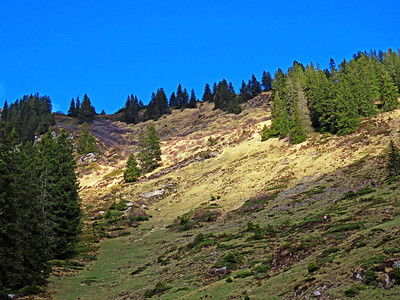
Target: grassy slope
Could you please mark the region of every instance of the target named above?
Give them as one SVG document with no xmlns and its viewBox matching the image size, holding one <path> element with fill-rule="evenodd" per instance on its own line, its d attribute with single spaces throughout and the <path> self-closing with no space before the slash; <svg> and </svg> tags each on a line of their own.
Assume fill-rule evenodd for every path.
<svg viewBox="0 0 400 300">
<path fill-rule="evenodd" d="M 266 102 L 253 100 L 239 117 L 222 114 L 207 104 L 196 110 L 174 111 L 172 115 L 155 122 L 162 138 L 164 166 L 148 179 L 132 184 L 118 183 L 122 177 L 117 171 L 104 178 L 105 172 L 115 171 L 123 165 L 106 161 L 94 172 L 82 178 L 82 194 L 90 227 L 99 210 L 105 210 L 113 200 L 121 198 L 142 204 L 139 195 L 164 187 L 165 196 L 147 201 L 151 218 L 125 236 L 103 240 L 100 244 L 98 258 L 72 277 L 53 277 L 49 288 L 57 299 L 121 299 L 142 298 L 146 290 L 153 289 L 159 281 L 170 288 L 159 295 L 165 299 L 243 298 L 245 294 L 255 299 L 278 299 L 313 295 L 317 290 L 326 298 L 343 298 L 346 290 L 354 292 L 358 298 L 396 298 L 400 291 L 399 286 L 390 284 L 390 290 L 374 285 L 383 285 L 378 281 L 369 286 L 356 282 L 353 275 L 370 269 L 393 278 L 392 262 L 400 258 L 400 210 L 398 182 L 389 183 L 384 181 L 386 176 L 384 151 L 390 138 L 396 139 L 400 121 L 399 112 L 386 115 L 363 121 L 358 131 L 351 135 L 343 137 L 316 135 L 301 145 L 290 145 L 287 141 L 275 139 L 260 143 L 258 131 L 268 122 L 268 106 Z M 222 213 L 217 220 L 198 223 L 187 231 L 179 231 L 179 224 L 172 228 L 165 228 L 181 216 L 200 207 L 187 218 L 201 219 L 201 213 L 214 212 Z M 121 129 L 124 142 L 119 153 L 122 157 L 134 147 L 137 133 L 144 124 L 134 126 L 116 123 Z M 225 281 L 228 275 L 216 276 L 210 274 L 210 269 L 228 253 L 239 262 L 229 266 L 232 283 Z M 171 171 L 171 167 L 202 154 L 213 152 L 217 155 Z M 204 241 L 196 246 L 187 246 L 199 232 L 207 235 Z M 207 140 L 211 136 L 219 142 L 214 146 L 208 145 Z M 350 194 L 343 200 L 345 193 L 365 191 L 366 195 Z M 249 220 L 260 229 L 247 230 Z M 308 266 L 315 264 L 315 271 L 309 273 Z"/>
</svg>

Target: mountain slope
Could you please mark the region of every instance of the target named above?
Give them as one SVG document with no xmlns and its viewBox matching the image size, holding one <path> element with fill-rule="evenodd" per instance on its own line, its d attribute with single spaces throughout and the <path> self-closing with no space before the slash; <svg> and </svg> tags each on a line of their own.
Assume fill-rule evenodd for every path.
<svg viewBox="0 0 400 300">
<path fill-rule="evenodd" d="M 400 111 L 363 120 L 357 131 L 344 137 L 315 134 L 306 142 L 293 146 L 286 140 L 272 139 L 260 143 L 260 131 L 265 124 L 269 124 L 269 95 L 266 94 L 247 103 L 238 117 L 212 110 L 211 104 L 205 103 L 198 109 L 177 111 L 155 122 L 162 141 L 163 166 L 134 184 L 123 184 L 121 171 L 129 151 L 134 151 L 138 134 L 147 124 L 128 125 L 106 119 L 92 125 L 91 131 L 102 143 L 102 155 L 94 162 L 82 164 L 81 195 L 87 216 L 85 233 L 92 232 L 95 240 L 102 236 L 116 237 L 100 241 L 97 258 L 71 277 L 53 278 L 49 288 L 57 299 L 138 299 L 155 294 L 165 299 L 191 299 L 220 298 L 241 299 L 247 296 L 253 299 L 276 299 L 312 296 L 330 299 L 354 295 L 360 298 L 394 298 L 399 294 L 400 224 L 399 182 L 387 180 L 385 151 L 391 138 L 397 143 L 400 126 Z M 129 210 L 123 213 L 109 207 L 113 203 L 128 203 Z M 222 271 L 211 270 L 227 266 L 227 274 L 214 274 Z M 59 120 L 59 126 L 67 127 L 65 120 Z M 148 221 L 140 222 L 150 216 Z"/>
</svg>

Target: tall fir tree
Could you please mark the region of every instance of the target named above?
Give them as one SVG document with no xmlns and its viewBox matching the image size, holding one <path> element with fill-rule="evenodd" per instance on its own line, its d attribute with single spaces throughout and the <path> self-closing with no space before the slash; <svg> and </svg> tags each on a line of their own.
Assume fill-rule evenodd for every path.
<svg viewBox="0 0 400 300">
<path fill-rule="evenodd" d="M 380 85 L 380 104 L 381 108 L 385 111 L 390 111 L 398 108 L 399 104 L 399 95 L 398 90 L 393 82 L 391 77 L 386 69 L 382 68 L 381 70 Z"/>
<path fill-rule="evenodd" d="M 74 98 L 72 98 L 70 104 L 70 106 L 68 112 L 68 116 L 75 117 L 77 117 L 76 108 L 75 102 Z"/>
<path fill-rule="evenodd" d="M 153 124 L 149 124 L 146 129 L 140 133 L 137 148 L 138 146 L 138 160 L 140 164 L 142 171 L 146 173 L 158 167 L 161 161 L 161 156 L 160 139 L 156 130 Z"/>
<path fill-rule="evenodd" d="M 92 105 L 89 97 L 85 94 L 80 108 L 79 110 L 78 117 L 81 122 L 89 122 L 93 120 L 96 114 L 94 106 Z"/>
<path fill-rule="evenodd" d="M 264 91 L 271 91 L 272 89 L 272 77 L 270 73 L 270 72 L 263 71 L 262 78 L 262 85 L 264 89 Z"/>
<path fill-rule="evenodd" d="M 196 98 L 194 89 L 192 89 L 191 92 L 191 94 L 189 102 L 187 106 L 189 108 L 196 108 L 197 106 L 197 98 Z"/>
<path fill-rule="evenodd" d="M 132 152 L 129 156 L 124 173 L 124 178 L 125 182 L 133 182 L 137 180 L 140 176 L 141 175 L 141 171 L 139 167 L 138 168 L 138 163 L 133 153 Z"/>
<path fill-rule="evenodd" d="M 207 83 L 206 83 L 202 99 L 203 102 L 211 102 L 209 103 L 213 102 L 213 95 L 209 84 Z"/>
</svg>

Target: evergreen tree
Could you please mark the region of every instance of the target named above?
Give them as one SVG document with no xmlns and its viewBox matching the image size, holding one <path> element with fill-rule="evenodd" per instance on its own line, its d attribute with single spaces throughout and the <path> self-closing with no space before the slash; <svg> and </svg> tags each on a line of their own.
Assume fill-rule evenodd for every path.
<svg viewBox="0 0 400 300">
<path fill-rule="evenodd" d="M 104 109 L 103 108 L 100 114 L 101 115 L 106 115 L 106 113 Z"/>
<path fill-rule="evenodd" d="M 155 128 L 153 124 L 149 124 L 146 130 L 141 132 L 139 136 L 138 145 L 138 158 L 142 171 L 146 173 L 158 167 L 160 162 L 161 162 L 161 158 L 160 139 Z"/>
<path fill-rule="evenodd" d="M 262 86 L 264 87 L 264 91 L 271 91 L 272 89 L 272 78 L 270 72 L 263 71 L 262 78 Z"/>
<path fill-rule="evenodd" d="M 206 83 L 202 99 L 203 102 L 213 102 L 213 95 L 211 91 L 210 86 L 208 83 Z"/>
<path fill-rule="evenodd" d="M 392 79 L 386 69 L 382 68 L 380 82 L 381 80 L 380 89 L 380 101 L 381 101 L 380 105 L 384 111 L 390 111 L 398 108 L 399 104 L 398 100 L 399 96 L 398 90 L 392 81 Z"/>
<path fill-rule="evenodd" d="M 97 149 L 95 145 L 96 141 L 94 137 L 89 131 L 89 127 L 87 123 L 83 123 L 82 129 L 77 140 L 77 145 L 76 149 L 79 155 L 80 154 L 81 155 L 90 153 L 97 152 Z"/>
<path fill-rule="evenodd" d="M 400 155 L 399 150 L 394 143 L 392 139 L 389 144 L 388 150 L 388 154 L 389 158 L 387 167 L 389 171 L 389 176 L 396 176 L 400 175 Z"/>
<path fill-rule="evenodd" d="M 251 99 L 252 97 L 251 93 L 249 91 L 249 87 L 243 80 L 242 83 L 240 90 L 239 88 L 240 94 L 239 93 L 240 101 L 240 102 L 244 103 Z"/>
<path fill-rule="evenodd" d="M 196 108 L 197 106 L 197 99 L 195 95 L 194 89 L 192 89 L 191 92 L 191 94 L 189 102 L 187 106 L 189 108 Z"/>
<path fill-rule="evenodd" d="M 68 111 L 68 116 L 75 117 L 77 117 L 75 102 L 74 98 L 72 98 L 70 103 L 70 107 Z"/>
<path fill-rule="evenodd" d="M 8 111 L 9 109 L 7 101 L 5 101 L 2 112 L 1 111 L 1 116 L 0 121 L 6 122 L 8 117 Z"/>
<path fill-rule="evenodd" d="M 78 184 L 75 172 L 75 163 L 73 155 L 73 149 L 67 133 L 63 130 L 56 140 L 53 139 L 51 132 L 46 133 L 42 138 L 38 145 L 39 157 L 41 171 L 40 174 L 40 183 L 42 190 L 40 198 L 45 213 L 47 228 L 50 233 L 51 241 L 51 249 L 55 257 L 59 258 L 63 258 L 73 249 L 80 231 L 80 223 L 81 215 L 79 198 L 78 193 Z"/>
<path fill-rule="evenodd" d="M 169 100 L 169 106 L 171 107 L 175 107 L 179 104 L 177 104 L 177 101 L 175 93 L 176 92 L 172 92 L 172 93 Z"/>
<path fill-rule="evenodd" d="M 92 106 L 91 102 L 87 94 L 85 94 L 80 108 L 78 116 L 79 120 L 85 122 L 89 122 L 93 120 L 96 114 L 94 106 Z"/>
<path fill-rule="evenodd" d="M 128 158 L 126 168 L 124 172 L 124 178 L 125 182 L 133 182 L 137 180 L 140 176 L 141 175 L 141 171 L 139 167 L 135 157 L 133 153 L 131 153 Z"/>
<path fill-rule="evenodd" d="M 127 100 L 123 112 L 124 110 L 124 115 L 123 120 L 127 123 L 133 123 L 135 124 L 140 122 L 139 105 L 138 100 L 136 96 L 131 95 L 127 97 Z"/>
<path fill-rule="evenodd" d="M 257 95 L 261 94 L 262 91 L 260 82 L 257 80 L 254 74 L 252 74 L 251 80 L 250 78 L 248 85 L 250 94 L 252 98 L 256 97 Z"/>
<path fill-rule="evenodd" d="M 76 99 L 75 112 L 76 117 L 78 117 L 78 116 L 80 112 L 81 107 L 81 103 L 79 98 L 79 94 Z"/>
<path fill-rule="evenodd" d="M 11 127 L 15 128 L 21 141 L 34 141 L 36 134 L 41 134 L 47 131 L 50 126 L 55 124 L 54 115 L 51 114 L 52 105 L 49 96 L 39 96 L 39 93 L 34 95 L 27 95 L 11 104 L 8 109 L 7 116 L 7 121 Z"/>
<path fill-rule="evenodd" d="M 219 83 L 215 89 L 214 102 L 214 109 L 218 109 L 219 108 L 224 111 L 228 111 L 226 112 L 231 113 L 239 114 L 241 111 L 241 107 L 236 95 L 234 91 L 232 83 L 228 84 L 227 82 L 224 78 L 223 80 L 219 82 Z"/>
</svg>

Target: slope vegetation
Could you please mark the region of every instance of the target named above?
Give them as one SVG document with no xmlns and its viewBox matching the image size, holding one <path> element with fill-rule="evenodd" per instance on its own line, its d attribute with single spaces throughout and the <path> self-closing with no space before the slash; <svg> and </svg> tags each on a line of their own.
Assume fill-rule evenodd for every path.
<svg viewBox="0 0 400 300">
<path fill-rule="evenodd" d="M 400 110 L 363 120 L 355 133 L 345 136 L 315 134 L 305 142 L 293 146 L 288 140 L 271 139 L 260 143 L 260 130 L 270 123 L 269 94 L 264 94 L 244 104 L 241 115 L 235 116 L 212 110 L 212 105 L 203 102 L 197 109 L 176 110 L 155 122 L 162 141 L 163 166 L 132 184 L 123 184 L 122 171 L 128 154 L 135 149 L 138 134 L 147 124 L 128 125 L 105 118 L 97 120 L 90 129 L 99 141 L 101 153 L 96 160 L 81 164 L 81 194 L 85 216 L 85 227 L 76 262 L 56 267 L 48 291 L 56 299 L 138 299 L 154 297 L 165 299 L 292 299 L 312 296 L 327 299 L 354 297 L 361 299 L 394 299 L 400 294 L 400 222 L 399 181 L 387 178 L 386 149 L 391 139 L 397 142 L 400 129 Z M 71 120 L 59 118 L 57 125 L 75 130 Z M 70 268 L 71 264 L 85 267 Z"/>
</svg>

